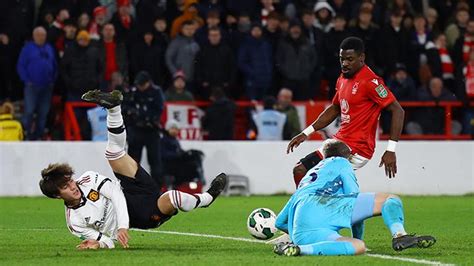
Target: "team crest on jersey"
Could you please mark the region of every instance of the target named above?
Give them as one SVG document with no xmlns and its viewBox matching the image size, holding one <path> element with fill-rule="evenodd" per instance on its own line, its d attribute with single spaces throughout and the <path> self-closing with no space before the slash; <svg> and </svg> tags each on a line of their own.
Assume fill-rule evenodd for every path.
<svg viewBox="0 0 474 266">
<path fill-rule="evenodd" d="M 352 95 L 355 95 L 357 93 L 358 89 L 359 82 L 355 82 L 355 83 L 352 88 Z"/>
<path fill-rule="evenodd" d="M 90 190 L 89 194 L 87 195 L 87 199 L 88 199 L 94 202 L 98 200 L 99 198 L 99 192 L 98 192 L 94 190 Z"/>
<path fill-rule="evenodd" d="M 375 88 L 376 91 L 381 98 L 386 98 L 388 96 L 388 92 L 387 91 L 381 83 L 380 85 Z"/>
</svg>

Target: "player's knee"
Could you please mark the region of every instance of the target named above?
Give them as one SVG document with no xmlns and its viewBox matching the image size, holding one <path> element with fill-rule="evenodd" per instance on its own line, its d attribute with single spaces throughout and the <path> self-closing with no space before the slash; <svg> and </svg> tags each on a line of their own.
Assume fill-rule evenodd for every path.
<svg viewBox="0 0 474 266">
<path fill-rule="evenodd" d="M 171 201 L 170 194 L 170 190 L 159 197 L 157 204 L 160 211 L 162 213 L 166 215 L 172 215 L 176 212 L 176 208 L 173 205 Z"/>
</svg>

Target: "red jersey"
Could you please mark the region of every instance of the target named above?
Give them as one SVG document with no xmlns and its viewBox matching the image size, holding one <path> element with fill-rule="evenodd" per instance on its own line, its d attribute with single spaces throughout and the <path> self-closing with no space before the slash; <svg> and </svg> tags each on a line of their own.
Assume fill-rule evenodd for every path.
<svg viewBox="0 0 474 266">
<path fill-rule="evenodd" d="M 344 78 L 341 74 L 336 83 L 336 93 L 332 101 L 333 104 L 340 106 L 341 114 L 341 128 L 334 137 L 346 143 L 352 150 L 353 154 L 358 154 L 369 159 L 372 157 L 375 147 L 375 137 L 379 118 L 381 111 L 395 100 L 395 98 L 391 91 L 387 88 L 382 79 L 375 74 L 368 66 L 364 65 L 352 78 Z"/>
</svg>

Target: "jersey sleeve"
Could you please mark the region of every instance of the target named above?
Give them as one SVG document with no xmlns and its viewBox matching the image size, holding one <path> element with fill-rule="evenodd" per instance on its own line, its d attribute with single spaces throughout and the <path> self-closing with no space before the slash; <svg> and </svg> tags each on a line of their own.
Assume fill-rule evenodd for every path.
<svg viewBox="0 0 474 266">
<path fill-rule="evenodd" d="M 356 176 L 351 164 L 346 160 L 344 160 L 341 164 L 341 171 L 340 175 L 342 179 L 343 183 L 343 194 L 347 194 L 358 193 L 360 192 L 358 183 L 357 182 Z"/>
<path fill-rule="evenodd" d="M 82 239 L 83 240 L 90 239 L 99 241 L 100 247 L 103 248 L 110 248 L 110 249 L 115 247 L 114 242 L 111 238 L 92 228 L 86 226 L 86 225 L 79 222 L 74 219 L 74 217 L 70 217 L 71 214 L 68 211 L 66 219 L 69 231 L 74 235 Z"/>
<path fill-rule="evenodd" d="M 374 79 L 366 81 L 365 81 L 363 85 L 366 92 L 369 98 L 382 108 L 384 108 L 396 100 L 394 95 L 393 94 L 380 78 L 374 78 Z"/>
<path fill-rule="evenodd" d="M 110 179 L 108 177 L 98 174 L 97 183 L 97 191 L 102 195 L 111 200 L 114 207 L 116 211 L 116 214 L 118 229 L 122 228 L 127 229 L 129 228 L 129 218 L 126 200 L 119 183 Z"/>
<path fill-rule="evenodd" d="M 288 233 L 288 221 L 289 209 L 291 204 L 291 200 L 290 199 L 282 210 L 281 210 L 276 219 L 275 226 L 277 228 L 280 230 L 285 232 Z"/>
</svg>

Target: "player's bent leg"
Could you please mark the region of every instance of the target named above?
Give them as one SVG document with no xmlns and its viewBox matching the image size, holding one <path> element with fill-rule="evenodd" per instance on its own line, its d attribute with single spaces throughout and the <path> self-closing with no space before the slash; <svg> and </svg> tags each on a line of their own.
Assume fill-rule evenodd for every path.
<svg viewBox="0 0 474 266">
<path fill-rule="evenodd" d="M 92 90 L 85 93 L 81 98 L 85 101 L 95 103 L 107 109 L 107 117 L 108 139 L 105 154 L 113 171 L 119 174 L 130 177 L 134 177 L 138 169 L 138 164 L 125 152 L 126 140 L 126 132 L 120 106 L 123 100 L 122 92 L 115 90 L 109 93 L 102 92 L 98 90 Z"/>
<path fill-rule="evenodd" d="M 227 176 L 223 173 L 221 173 L 213 180 L 209 189 L 204 193 L 191 194 L 176 190 L 168 191 L 161 196 L 158 201 L 158 209 L 165 214 L 170 213 L 172 209 L 173 214 L 177 210 L 187 212 L 197 208 L 204 208 L 210 206 L 219 195 L 223 191 L 227 184 Z M 171 206 L 173 207 L 171 210 Z"/>
<path fill-rule="evenodd" d="M 346 237 L 342 237 L 338 239 L 335 241 L 343 242 L 347 242 L 351 243 L 354 248 L 355 252 L 354 256 L 355 255 L 360 255 L 365 253 L 367 249 L 364 241 L 363 241 L 359 239 Z"/>
<path fill-rule="evenodd" d="M 359 255 L 365 253 L 366 250 L 365 243 L 361 240 L 350 238 L 341 237 L 341 238 L 335 241 L 324 241 L 312 244 L 302 245 L 298 245 L 291 243 L 279 243 L 274 246 L 274 252 L 279 255 L 292 256 L 303 256 L 307 255 L 312 256 L 327 256 L 350 255 Z"/>
</svg>

